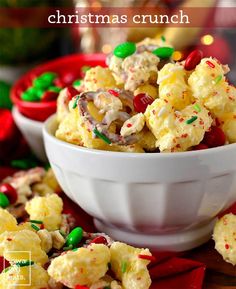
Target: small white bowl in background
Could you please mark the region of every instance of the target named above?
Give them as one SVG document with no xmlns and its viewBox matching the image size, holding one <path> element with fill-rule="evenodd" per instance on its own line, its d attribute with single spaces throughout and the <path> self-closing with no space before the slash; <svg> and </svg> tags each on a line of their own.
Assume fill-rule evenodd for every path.
<svg viewBox="0 0 236 289">
<path fill-rule="evenodd" d="M 42 128 L 43 130 L 43 122 L 36 121 L 28 118 L 24 116 L 21 114 L 16 106 L 14 106 L 12 113 L 16 124 L 24 137 L 26 140 L 31 149 L 38 159 L 45 163 L 48 162 L 44 146 L 43 139 Z"/>
<path fill-rule="evenodd" d="M 199 246 L 208 240 L 211 236 L 216 216 L 236 201 L 236 144 L 206 150 L 177 153 L 161 153 L 143 154 L 102 151 L 84 148 L 58 140 L 54 135 L 57 128 L 56 116 L 52 116 L 45 122 L 43 131 L 45 146 L 48 158 L 59 182 L 65 193 L 88 213 L 94 217 L 96 228 L 111 235 L 114 239 L 122 240 L 135 245 L 148 247 L 155 249 L 178 251 L 183 251 Z"/>
</svg>

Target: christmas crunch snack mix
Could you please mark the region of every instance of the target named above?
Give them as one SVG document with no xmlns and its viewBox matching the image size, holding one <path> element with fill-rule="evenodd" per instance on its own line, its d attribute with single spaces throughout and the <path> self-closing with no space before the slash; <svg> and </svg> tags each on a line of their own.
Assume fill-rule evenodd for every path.
<svg viewBox="0 0 236 289">
<path fill-rule="evenodd" d="M 67 87 L 61 91 L 58 98 L 57 118 L 59 123 L 56 133 L 56 137 L 64 141 L 89 148 L 113 151 L 142 153 L 147 152 L 178 152 L 210 148 L 236 142 L 236 88 L 229 84 L 225 76 L 229 70 L 228 65 L 223 65 L 215 58 L 203 58 L 201 51 L 195 50 L 183 61 L 177 63 L 171 58 L 175 50 L 165 43 L 148 39 L 138 44 L 126 42 L 119 45 L 115 48 L 113 54 L 107 57 L 108 68 L 94 67 L 86 71 L 84 79 L 76 86 L 73 96 Z"/>
<path fill-rule="evenodd" d="M 65 288 L 84 289 L 149 289 L 151 282 L 147 266 L 154 258 L 148 249 L 138 249 L 123 243 L 114 241 L 103 233 L 87 233 L 80 227 L 76 226 L 74 217 L 70 214 L 63 213 L 63 202 L 60 196 L 60 189 L 51 171 L 46 171 L 42 168 L 37 168 L 19 173 L 5 179 L 0 186 L 6 199 L 0 198 L 0 252 L 1 260 L 6 266 L 0 274 L 0 289 L 20 288 L 25 289 L 61 289 Z M 10 199 L 11 202 L 3 202 Z"/>
</svg>

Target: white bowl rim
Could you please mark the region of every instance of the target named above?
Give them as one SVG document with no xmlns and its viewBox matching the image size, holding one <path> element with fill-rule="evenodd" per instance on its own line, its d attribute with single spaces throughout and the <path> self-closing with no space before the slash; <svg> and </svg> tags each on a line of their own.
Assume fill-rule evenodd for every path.
<svg viewBox="0 0 236 289">
<path fill-rule="evenodd" d="M 210 155 L 214 154 L 223 153 L 227 150 L 236 150 L 236 143 L 226 145 L 202 150 L 188 151 L 183 152 L 163 153 L 135 153 L 123 152 L 109 151 L 94 149 L 83 147 L 63 141 L 57 138 L 48 131 L 48 127 L 50 123 L 56 120 L 56 113 L 48 118 L 43 124 L 43 135 L 46 135 L 54 141 L 60 144 L 79 152 L 87 153 L 95 155 L 112 156 L 118 158 L 133 158 L 146 159 L 153 158 L 151 159 L 158 158 L 170 158 L 197 157 L 200 155 L 204 156 L 209 154 Z"/>
</svg>

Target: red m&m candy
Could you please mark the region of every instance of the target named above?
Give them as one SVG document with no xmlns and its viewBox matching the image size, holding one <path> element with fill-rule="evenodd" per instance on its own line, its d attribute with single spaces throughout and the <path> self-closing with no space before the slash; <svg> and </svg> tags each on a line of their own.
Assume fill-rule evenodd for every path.
<svg viewBox="0 0 236 289">
<path fill-rule="evenodd" d="M 198 50 L 195 50 L 191 52 L 186 59 L 185 62 L 184 68 L 189 71 L 195 69 L 196 66 L 200 63 L 203 56 L 203 55 L 202 51 Z"/>
<path fill-rule="evenodd" d="M 145 112 L 148 105 L 151 105 L 154 100 L 152 97 L 144 93 L 139 93 L 141 94 L 136 95 L 133 100 L 133 103 L 135 111 L 139 113 L 139 112 L 143 113 Z"/>
<path fill-rule="evenodd" d="M 58 97 L 58 93 L 53 91 L 49 91 L 49 90 L 45 92 L 44 93 L 41 99 L 42 102 L 55 101 L 57 98 Z"/>
<path fill-rule="evenodd" d="M 0 185 L 0 192 L 6 195 L 8 198 L 11 204 L 13 204 L 17 201 L 18 195 L 16 189 L 14 187 L 7 183 L 4 183 Z"/>
<path fill-rule="evenodd" d="M 202 150 L 210 148 L 205 144 L 201 144 L 201 143 L 193 147 L 193 150 Z"/>
<path fill-rule="evenodd" d="M 213 127 L 212 127 L 210 131 L 205 133 L 204 140 L 203 138 L 203 143 L 207 145 L 207 146 L 212 148 L 213 147 L 223 146 L 225 144 L 226 138 L 224 133 L 221 128 L 215 126 Z"/>
<path fill-rule="evenodd" d="M 94 244 L 92 243 L 99 244 L 103 244 L 107 245 L 107 241 L 105 237 L 103 236 L 99 236 L 95 238 L 88 244 Z"/>
</svg>

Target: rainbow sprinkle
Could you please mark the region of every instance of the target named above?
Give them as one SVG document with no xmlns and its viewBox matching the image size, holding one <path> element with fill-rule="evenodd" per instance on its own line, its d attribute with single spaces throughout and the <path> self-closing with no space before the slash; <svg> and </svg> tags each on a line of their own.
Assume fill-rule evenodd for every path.
<svg viewBox="0 0 236 289">
<path fill-rule="evenodd" d="M 30 220 L 29 222 L 37 224 L 43 224 L 43 222 L 39 220 Z"/>
<path fill-rule="evenodd" d="M 23 260 L 23 261 L 16 262 L 15 265 L 19 267 L 23 267 L 30 266 L 34 264 L 34 261 L 27 260 Z"/>
<path fill-rule="evenodd" d="M 127 269 L 127 262 L 122 262 L 121 269 L 122 273 L 125 273 Z"/>
<path fill-rule="evenodd" d="M 40 230 L 39 227 L 33 224 L 31 224 L 31 226 L 34 230 L 39 231 Z"/>
<path fill-rule="evenodd" d="M 208 61 L 206 61 L 206 63 L 209 67 L 214 68 L 215 68 L 215 66 L 212 62 Z"/>
<path fill-rule="evenodd" d="M 201 112 L 201 108 L 197 103 L 196 105 L 195 103 L 194 108 L 197 112 Z"/>
<path fill-rule="evenodd" d="M 218 84 L 222 79 L 223 78 L 222 75 L 220 75 L 216 77 L 213 82 L 215 83 L 213 84 Z"/>
<path fill-rule="evenodd" d="M 165 36 L 162 35 L 161 38 L 161 39 L 164 43 L 166 40 Z"/>
<path fill-rule="evenodd" d="M 77 103 L 80 97 L 80 95 L 79 95 L 77 96 L 76 97 L 76 98 L 72 108 L 75 109 L 77 107 Z"/>
<path fill-rule="evenodd" d="M 196 116 L 194 116 L 192 117 L 186 121 L 186 124 L 190 124 L 197 120 L 198 117 Z"/>
<path fill-rule="evenodd" d="M 93 131 L 93 132 L 97 137 L 101 139 L 106 143 L 110 145 L 111 143 L 110 139 L 108 138 L 103 134 L 97 130 L 97 129 L 96 127 Z"/>
</svg>

